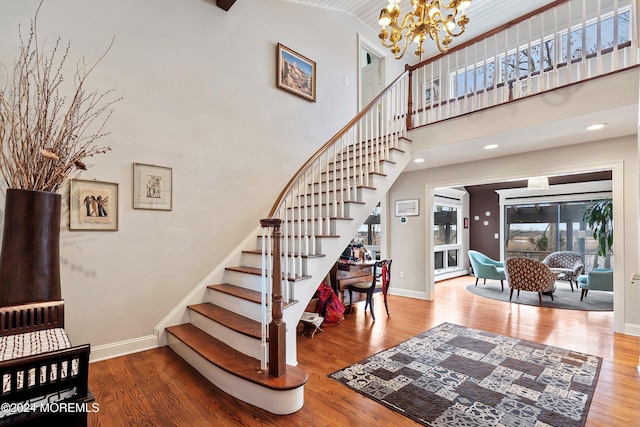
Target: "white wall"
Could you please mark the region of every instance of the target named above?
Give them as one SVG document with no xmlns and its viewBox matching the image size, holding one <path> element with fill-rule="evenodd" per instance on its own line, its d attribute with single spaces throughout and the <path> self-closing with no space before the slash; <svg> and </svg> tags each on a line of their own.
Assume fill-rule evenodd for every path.
<svg viewBox="0 0 640 427">
<path fill-rule="evenodd" d="M 615 321 L 617 331 L 639 334 L 640 330 L 640 314 L 638 308 L 640 293 L 639 285 L 630 283 L 631 274 L 638 271 L 638 197 L 640 193 L 638 179 L 638 141 L 636 135 L 521 154 L 447 166 L 402 174 L 389 192 L 390 204 L 399 199 L 420 198 L 421 217 L 410 217 L 407 224 L 401 225 L 398 218 L 392 218 L 389 233 L 391 237 L 390 257 L 394 260 L 394 275 L 404 272 L 404 278 L 394 277 L 394 293 L 406 295 L 421 295 L 425 298 L 430 298 L 429 291 L 432 287 L 432 254 L 427 254 L 426 243 L 429 233 L 427 225 L 432 202 L 427 196 L 436 187 L 448 185 L 467 185 L 486 182 L 488 173 L 493 179 L 523 179 L 529 176 L 542 175 L 551 171 L 555 173 L 587 171 L 602 168 L 613 168 L 614 206 L 616 229 L 615 241 L 616 265 L 622 267 L 615 272 L 616 288 L 615 303 L 617 312 L 624 315 Z"/>
<path fill-rule="evenodd" d="M 40 39 L 60 37 L 71 42 L 71 66 L 82 56 L 91 62 L 99 57 L 115 35 L 114 45 L 89 82 L 89 87 L 101 90 L 114 89 L 125 98 L 118 104 L 102 143 L 112 147 L 111 153 L 90 160 L 95 164 L 80 177 L 119 183 L 120 219 L 118 232 L 68 231 L 67 211 L 63 214 L 61 243 L 62 291 L 66 304 L 66 326 L 73 342 L 99 346 L 151 336 L 154 326 L 241 241 L 258 225 L 259 219 L 267 215 L 280 190 L 301 164 L 357 113 L 357 33 L 377 43 L 377 36 L 361 22 L 343 14 L 277 0 L 240 0 L 227 13 L 215 6 L 215 0 L 46 0 L 37 21 Z M 132 162 L 156 164 L 173 168 L 174 206 L 171 212 L 132 209 Z M 317 62 L 317 103 L 312 103 L 275 87 L 276 46 L 278 42 Z M 27 28 L 40 0 L 3 0 L 0 16 L 0 61 L 10 69 L 18 50 L 18 23 Z M 392 64 L 390 77 L 400 75 L 401 64 Z M 344 86 L 345 77 L 352 83 Z"/>
</svg>

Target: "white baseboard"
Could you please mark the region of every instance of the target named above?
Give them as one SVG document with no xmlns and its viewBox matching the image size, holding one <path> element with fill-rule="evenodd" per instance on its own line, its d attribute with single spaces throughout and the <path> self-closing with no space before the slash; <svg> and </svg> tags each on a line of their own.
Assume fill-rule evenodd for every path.
<svg viewBox="0 0 640 427">
<path fill-rule="evenodd" d="M 427 296 L 426 292 L 422 291 L 418 291 L 412 290 L 402 289 L 394 287 L 389 290 L 389 295 L 395 295 L 407 297 L 417 299 L 427 300 Z"/>
<path fill-rule="evenodd" d="M 139 352 L 159 347 L 158 346 L 158 339 L 154 334 L 133 339 L 92 347 L 91 346 L 90 362 L 95 362 Z"/>
<path fill-rule="evenodd" d="M 626 335 L 639 336 L 640 338 L 640 325 L 638 324 L 634 324 L 626 323 L 625 326 L 624 332 Z"/>
<path fill-rule="evenodd" d="M 462 269 L 459 269 L 446 272 L 442 273 L 436 273 L 434 276 L 434 281 L 436 282 L 457 277 L 468 275 L 470 274 L 470 269 L 466 268 Z"/>
</svg>

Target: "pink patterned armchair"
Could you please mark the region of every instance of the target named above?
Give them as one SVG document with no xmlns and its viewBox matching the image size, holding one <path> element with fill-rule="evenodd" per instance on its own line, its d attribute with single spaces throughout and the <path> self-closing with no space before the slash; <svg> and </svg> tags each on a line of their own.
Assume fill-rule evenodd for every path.
<svg viewBox="0 0 640 427">
<path fill-rule="evenodd" d="M 556 275 L 552 272 L 548 266 L 536 260 L 528 258 L 510 258 L 504 261 L 507 281 L 510 289 L 510 296 L 509 300 L 511 301 L 514 289 L 518 291 L 518 297 L 520 290 L 538 292 L 540 305 L 542 305 L 542 293 L 549 293 L 553 302 L 553 293 L 555 286 Z"/>
</svg>

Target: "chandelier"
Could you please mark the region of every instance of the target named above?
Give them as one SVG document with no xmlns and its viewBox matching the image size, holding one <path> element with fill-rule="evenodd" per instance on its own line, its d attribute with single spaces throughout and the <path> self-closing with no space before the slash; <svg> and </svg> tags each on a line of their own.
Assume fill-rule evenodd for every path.
<svg viewBox="0 0 640 427">
<path fill-rule="evenodd" d="M 400 0 L 388 0 L 388 6 L 381 11 L 379 21 L 382 29 L 379 35 L 383 45 L 390 48 L 396 59 L 400 59 L 404 54 L 410 41 L 419 44 L 415 54 L 421 59 L 424 52 L 423 43 L 428 36 L 435 41 L 440 52 L 446 52 L 454 37 L 461 35 L 469 21 L 465 14 L 466 9 L 470 6 L 472 0 L 411 0 L 414 11 L 406 13 L 400 24 Z M 391 26 L 391 33 L 387 31 L 386 26 Z M 461 16 L 457 18 L 459 11 Z"/>
</svg>

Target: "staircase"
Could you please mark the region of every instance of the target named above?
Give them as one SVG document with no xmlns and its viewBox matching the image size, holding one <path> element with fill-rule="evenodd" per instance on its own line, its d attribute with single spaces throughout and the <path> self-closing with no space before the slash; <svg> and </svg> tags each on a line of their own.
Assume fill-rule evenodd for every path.
<svg viewBox="0 0 640 427">
<path fill-rule="evenodd" d="M 269 283 L 273 261 L 270 246 L 273 239 L 271 230 L 258 228 L 238 247 L 155 328 L 161 345 L 168 345 L 210 381 L 226 393 L 275 414 L 290 414 L 300 409 L 304 401 L 304 385 L 308 378 L 306 372 L 296 364 L 296 327 L 303 312 L 318 286 L 373 209 L 384 196 L 410 159 L 405 123 L 406 100 L 401 95 L 406 93 L 406 73 L 400 77 L 305 164 L 282 192 L 268 217 L 281 220 L 280 255 L 282 294 L 283 345 L 281 349 L 283 373 L 277 377 L 268 372 L 274 367 L 267 337 L 267 324 L 276 318 Z M 272 343 L 278 341 L 272 332 Z"/>
<path fill-rule="evenodd" d="M 463 91 L 464 95 L 451 99 L 424 98 L 424 86 L 430 83 L 433 89 L 438 75 L 447 70 L 464 70 L 465 76 L 488 75 L 501 56 L 516 46 L 532 46 L 532 42 L 547 43 L 538 33 L 539 24 L 518 27 L 514 34 L 524 37 L 513 42 L 513 28 L 525 20 L 535 20 L 539 14 L 545 14 L 544 22 L 555 22 L 555 35 L 573 26 L 561 22 L 557 17 L 579 15 L 585 29 L 589 24 L 577 1 L 555 2 L 503 26 L 499 33 L 491 32 L 433 59 L 409 68 L 304 164 L 283 190 L 264 223 L 270 226 L 258 227 L 215 268 L 155 329 L 160 345 L 168 345 L 220 389 L 237 398 L 276 414 L 290 414 L 300 409 L 304 401 L 303 389 L 308 377 L 296 360 L 296 327 L 303 312 L 318 286 L 374 207 L 382 199 L 410 159 L 407 129 L 457 116 L 546 91 L 587 78 L 635 65 L 638 61 L 635 40 L 602 50 L 595 56 L 580 48 L 582 57 L 542 69 L 505 76 L 511 80 L 498 82 L 498 78 L 485 78 L 486 87 Z M 479 68 L 475 57 L 480 51 L 490 58 Z M 444 78 L 440 82 L 442 93 L 451 93 Z M 459 64 L 457 58 L 474 58 L 472 64 Z M 599 2 L 597 8 L 601 16 L 605 8 Z M 612 53 L 611 59 L 604 60 L 604 53 Z M 268 324 L 271 340 L 267 339 Z"/>
</svg>

